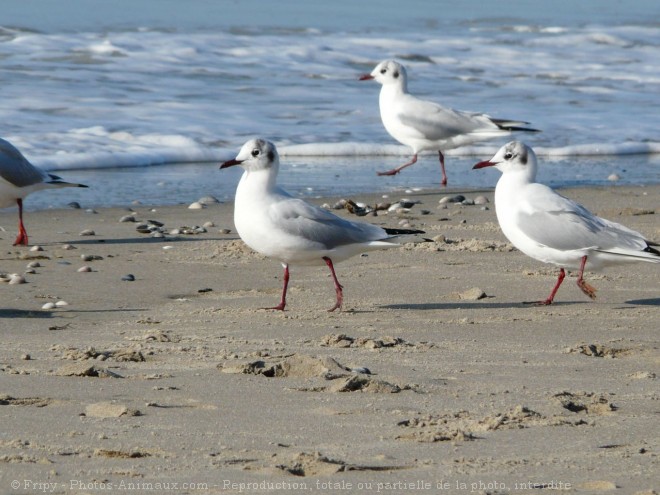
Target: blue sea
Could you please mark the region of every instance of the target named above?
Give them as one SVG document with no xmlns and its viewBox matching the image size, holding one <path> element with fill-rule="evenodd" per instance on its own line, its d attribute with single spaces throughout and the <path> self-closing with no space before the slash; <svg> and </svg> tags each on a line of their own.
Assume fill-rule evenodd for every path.
<svg viewBox="0 0 660 495">
<path fill-rule="evenodd" d="M 61 207 L 74 199 L 86 207 L 126 205 L 135 200 L 150 204 L 186 204 L 208 194 L 231 201 L 241 170 L 218 170 L 218 163 L 234 156 L 245 141 L 257 135 L 276 142 L 283 160 L 279 182 L 292 193 L 304 196 L 353 196 L 368 192 L 439 188 L 440 175 L 436 154 L 428 154 L 396 177 L 376 177 L 376 172 L 407 162 L 411 152 L 388 136 L 379 119 L 377 82 L 357 80 L 383 59 L 396 58 L 407 66 L 410 92 L 453 108 L 484 112 L 496 117 L 526 120 L 543 133 L 517 136 L 535 148 L 541 161 L 539 179 L 553 186 L 605 185 L 613 172 L 621 178 L 616 184 L 660 184 L 660 2 L 653 0 L 462 1 L 402 0 L 317 2 L 305 0 L 4 0 L 0 12 L 0 136 L 16 145 L 32 162 L 69 180 L 90 184 L 90 189 L 41 192 L 25 201 L 29 209 Z M 498 177 L 497 171 L 471 171 L 473 163 L 489 158 L 508 138 L 501 138 L 446 153 L 450 188 L 493 187 Z"/>
</svg>

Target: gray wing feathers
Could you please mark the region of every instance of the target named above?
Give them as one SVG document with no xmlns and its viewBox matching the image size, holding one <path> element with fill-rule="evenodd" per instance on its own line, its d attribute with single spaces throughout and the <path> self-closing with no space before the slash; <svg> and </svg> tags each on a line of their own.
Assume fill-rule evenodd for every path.
<svg viewBox="0 0 660 495">
<path fill-rule="evenodd" d="M 0 139 L 0 176 L 8 182 L 18 187 L 25 187 L 45 181 L 48 177 L 44 172 L 31 164 L 15 147 L 5 140 Z"/>
<path fill-rule="evenodd" d="M 405 125 L 417 129 L 426 139 L 437 140 L 447 139 L 457 135 L 476 133 L 488 133 L 501 134 L 505 133 L 484 114 L 466 112 L 450 109 L 429 101 L 415 99 L 406 101 L 405 106 L 406 110 L 398 114 L 400 121 Z"/>
<path fill-rule="evenodd" d="M 291 198 L 284 202 L 277 203 L 271 207 L 278 210 L 272 214 L 272 218 L 277 222 L 278 228 L 290 235 L 297 236 L 322 245 L 327 249 L 331 249 L 348 244 L 359 243 L 365 243 L 371 241 L 384 240 L 390 237 L 381 227 L 362 222 L 352 222 L 341 218 L 321 208 L 317 207 L 299 199 Z"/>
<path fill-rule="evenodd" d="M 617 223 L 595 216 L 582 206 L 564 197 L 553 192 L 553 197 L 547 199 L 552 201 L 551 207 L 543 211 L 522 210 L 518 219 L 520 227 L 528 237 L 544 245 L 561 250 L 572 250 L 588 248 L 593 248 L 606 251 L 612 249 L 630 249 L 636 251 L 644 250 L 647 246 L 646 242 L 641 234 Z"/>
</svg>

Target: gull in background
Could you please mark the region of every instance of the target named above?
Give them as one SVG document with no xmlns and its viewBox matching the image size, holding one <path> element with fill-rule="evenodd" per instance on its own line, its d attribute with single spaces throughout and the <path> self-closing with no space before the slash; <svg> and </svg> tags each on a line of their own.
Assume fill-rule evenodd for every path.
<svg viewBox="0 0 660 495">
<path fill-rule="evenodd" d="M 46 172 L 33 165 L 21 154 L 19 150 L 6 140 L 0 139 L 0 209 L 12 206 L 15 202 L 18 206 L 19 220 L 19 231 L 13 245 L 28 245 L 28 236 L 23 221 L 23 199 L 32 192 L 46 189 L 68 187 L 89 187 L 82 184 L 64 182 L 60 177 Z"/>
<path fill-rule="evenodd" d="M 502 231 L 515 247 L 534 259 L 560 267 L 559 277 L 550 295 L 546 300 L 536 302 L 541 305 L 551 304 L 565 276 L 565 268 L 578 270 L 577 286 L 591 299 L 595 299 L 596 289 L 583 279 L 584 269 L 597 270 L 607 266 L 639 261 L 660 263 L 660 252 L 654 247 L 659 245 L 647 240 L 639 233 L 621 225 L 596 216 L 581 205 L 560 195 L 545 185 L 535 182 L 537 170 L 537 159 L 533 150 L 522 142 L 512 141 L 502 147 L 490 160 L 478 163 L 472 168 L 496 167 L 502 174 L 495 188 L 495 202 L 497 218 Z"/>
<path fill-rule="evenodd" d="M 245 170 L 236 189 L 234 219 L 237 231 L 243 241 L 252 249 L 266 256 L 279 260 L 284 268 L 284 279 L 281 301 L 277 306 L 265 309 L 285 310 L 290 265 L 327 265 L 331 272 L 336 294 L 336 303 L 329 311 L 341 309 L 343 298 L 342 288 L 335 273 L 334 264 L 366 251 L 395 247 L 398 235 L 416 234 L 424 231 L 399 229 L 385 229 L 372 224 L 345 220 L 324 209 L 293 197 L 275 184 L 279 168 L 279 158 L 276 148 L 271 142 L 261 139 L 252 139 L 243 145 L 236 158 L 223 163 L 220 168 L 239 165 Z"/>
<path fill-rule="evenodd" d="M 361 76 L 360 80 L 375 80 L 382 85 L 379 98 L 380 115 L 385 128 L 392 137 L 401 143 L 412 148 L 413 155 L 410 161 L 394 169 L 384 172 L 379 172 L 378 175 L 395 175 L 405 168 L 416 163 L 419 151 L 438 151 L 442 174 L 442 186 L 447 184 L 443 151 L 509 134 L 513 131 L 540 132 L 535 129 L 524 127 L 528 122 L 492 118 L 485 114 L 466 112 L 444 107 L 436 103 L 418 98 L 408 92 L 406 68 L 395 60 L 385 60 L 378 64 L 372 72 Z"/>
</svg>

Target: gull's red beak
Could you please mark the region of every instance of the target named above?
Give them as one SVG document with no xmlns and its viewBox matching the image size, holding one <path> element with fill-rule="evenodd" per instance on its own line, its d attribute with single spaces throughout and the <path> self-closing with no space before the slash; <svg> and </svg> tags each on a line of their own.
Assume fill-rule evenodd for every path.
<svg viewBox="0 0 660 495">
<path fill-rule="evenodd" d="M 222 169 L 233 166 L 238 165 L 239 165 L 243 162 L 241 160 L 231 159 L 221 164 L 220 169 Z"/>
<path fill-rule="evenodd" d="M 360 81 L 369 80 L 371 80 L 375 78 L 370 74 L 364 74 L 359 77 L 359 78 Z"/>
<path fill-rule="evenodd" d="M 497 162 L 485 161 L 483 161 L 478 163 L 473 166 L 473 169 L 479 169 L 487 167 L 489 167 L 497 165 Z"/>
</svg>

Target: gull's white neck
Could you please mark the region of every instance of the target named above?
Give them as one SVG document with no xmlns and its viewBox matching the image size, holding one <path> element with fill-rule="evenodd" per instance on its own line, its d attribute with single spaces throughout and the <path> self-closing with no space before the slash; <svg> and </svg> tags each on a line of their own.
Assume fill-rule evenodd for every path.
<svg viewBox="0 0 660 495">
<path fill-rule="evenodd" d="M 386 84 L 382 85 L 379 97 L 380 102 L 386 101 L 390 101 L 396 98 L 401 95 L 408 93 L 407 89 L 407 85 L 405 81 L 399 81 L 398 83 L 392 84 Z"/>
<path fill-rule="evenodd" d="M 534 177 L 530 176 L 530 170 L 524 169 L 522 170 L 508 171 L 501 176 L 497 183 L 495 191 L 495 200 L 496 212 L 500 221 L 503 212 L 508 211 L 516 207 L 523 192 L 527 186 L 534 182 Z"/>
</svg>

